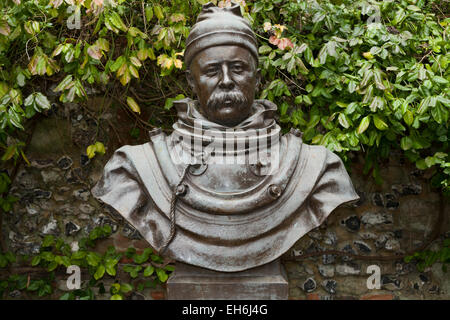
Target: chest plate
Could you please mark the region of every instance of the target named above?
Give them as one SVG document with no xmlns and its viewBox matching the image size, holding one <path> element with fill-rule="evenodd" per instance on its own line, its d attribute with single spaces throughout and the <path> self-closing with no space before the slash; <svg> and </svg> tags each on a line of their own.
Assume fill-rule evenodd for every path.
<svg viewBox="0 0 450 320">
<path fill-rule="evenodd" d="M 283 193 L 297 165 L 302 145 L 298 138 L 291 135 L 281 136 L 279 152 L 281 156 L 277 158 L 278 163 L 271 167 L 273 163 L 241 164 L 226 164 L 211 160 L 210 163 L 195 165 L 191 165 L 190 169 L 183 182 L 186 192 L 178 199 L 188 206 L 209 214 L 243 214 L 276 201 Z M 173 189 L 178 182 L 181 173 L 187 165 L 181 162 L 170 138 L 163 135 L 152 136 L 155 153 L 162 172 Z M 295 142 L 290 140 L 295 138 Z"/>
</svg>

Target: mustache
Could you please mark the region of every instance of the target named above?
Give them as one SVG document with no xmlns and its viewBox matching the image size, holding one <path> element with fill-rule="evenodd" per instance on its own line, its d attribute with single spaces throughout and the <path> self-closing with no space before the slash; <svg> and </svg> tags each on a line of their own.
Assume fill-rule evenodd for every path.
<svg viewBox="0 0 450 320">
<path fill-rule="evenodd" d="M 223 91 L 213 92 L 213 93 L 210 97 L 207 102 L 207 107 L 214 110 L 219 108 L 223 106 L 227 100 L 231 101 L 232 104 L 236 106 L 237 105 L 242 105 L 247 103 L 247 99 L 243 93 L 241 91 L 237 90 L 233 90 L 231 91 Z"/>
</svg>

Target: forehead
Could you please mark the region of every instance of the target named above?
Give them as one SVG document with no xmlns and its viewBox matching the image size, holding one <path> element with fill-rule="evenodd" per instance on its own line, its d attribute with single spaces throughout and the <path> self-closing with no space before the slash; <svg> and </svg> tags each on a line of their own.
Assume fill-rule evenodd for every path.
<svg viewBox="0 0 450 320">
<path fill-rule="evenodd" d="M 196 55 L 191 64 L 191 68 L 200 67 L 205 66 L 210 64 L 227 62 L 238 61 L 246 63 L 250 65 L 254 58 L 250 51 L 243 47 L 235 45 L 221 45 L 207 48 Z"/>
</svg>

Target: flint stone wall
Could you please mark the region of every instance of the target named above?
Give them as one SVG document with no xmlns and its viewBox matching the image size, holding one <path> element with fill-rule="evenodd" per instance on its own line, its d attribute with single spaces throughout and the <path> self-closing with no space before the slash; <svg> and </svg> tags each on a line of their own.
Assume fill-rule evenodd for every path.
<svg viewBox="0 0 450 320">
<path fill-rule="evenodd" d="M 418 272 L 413 263 L 405 264 L 401 258 L 389 260 L 363 260 L 349 256 L 323 255 L 319 251 L 336 250 L 363 256 L 390 256 L 403 254 L 421 246 L 438 223 L 441 235 L 450 230 L 448 221 L 450 205 L 446 200 L 442 209 L 440 194 L 430 189 L 429 172 L 422 172 L 409 165 L 398 154 L 392 154 L 388 163 L 381 168 L 381 175 L 385 182 L 380 186 L 375 184 L 372 178 L 363 176 L 362 172 L 363 160 L 357 156 L 353 158 L 350 175 L 361 198 L 356 204 L 343 206 L 334 211 L 322 226 L 305 235 L 282 259 L 288 275 L 290 299 L 450 299 L 450 276 L 442 271 L 439 262 L 423 272 Z M 37 254 L 42 237 L 48 234 L 62 237 L 74 245 L 95 227 L 109 224 L 114 232 L 111 237 L 100 242 L 95 250 L 103 253 L 109 245 L 114 245 L 118 251 L 133 246 L 139 250 L 148 247 L 138 232 L 123 220 L 121 216 L 92 197 L 90 190 L 101 176 L 103 167 L 115 149 L 125 144 L 139 144 L 147 141 L 147 136 L 142 130 L 139 139 L 131 138 L 130 131 L 134 125 L 124 111 L 102 98 L 91 98 L 87 106 L 82 108 L 75 104 L 66 104 L 55 107 L 52 112 L 37 123 L 26 153 L 32 166 L 21 165 L 13 182 L 11 193 L 20 199 L 14 206 L 13 211 L 4 214 L 2 235 L 10 250 L 23 254 Z M 131 299 L 163 299 L 165 295 L 164 285 L 131 294 Z M 368 265 L 378 265 L 381 271 L 381 289 L 367 289 Z M 85 153 L 86 147 L 96 141 L 103 141 L 107 150 L 106 155 L 88 159 Z M 64 277 L 59 276 L 58 287 L 52 297 L 57 298 L 66 290 Z M 105 275 L 104 281 L 107 292 L 114 279 Z M 127 273 L 117 275 L 121 281 L 132 282 Z M 311 258 L 295 261 L 301 254 L 312 254 Z M 439 211 L 443 210 L 443 219 L 438 221 Z M 439 247 L 439 239 L 430 248 Z"/>
</svg>

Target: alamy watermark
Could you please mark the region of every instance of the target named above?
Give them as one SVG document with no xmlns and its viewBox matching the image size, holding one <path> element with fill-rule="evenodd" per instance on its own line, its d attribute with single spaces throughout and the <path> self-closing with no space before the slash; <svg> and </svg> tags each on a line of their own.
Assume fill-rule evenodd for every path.
<svg viewBox="0 0 450 320">
<path fill-rule="evenodd" d="M 373 289 L 380 289 L 381 287 L 381 270 L 379 266 L 377 265 L 369 265 L 366 272 L 367 274 L 371 274 L 368 278 L 366 282 L 367 288 L 372 290 Z"/>
<path fill-rule="evenodd" d="M 81 271 L 79 266 L 75 265 L 70 265 L 67 269 L 66 273 L 70 275 L 66 281 L 66 285 L 69 290 L 76 290 L 80 289 L 81 283 Z"/>
<path fill-rule="evenodd" d="M 244 130 L 231 128 L 227 128 L 223 130 L 204 128 L 201 121 L 195 121 L 193 131 L 189 132 L 182 130 L 175 130 L 171 137 L 174 142 L 173 154 L 175 155 L 173 161 L 177 164 L 195 164 L 199 165 L 206 164 L 225 164 L 250 165 L 258 167 L 258 171 L 263 175 L 269 175 L 274 173 L 278 169 L 280 161 L 280 129 L 277 125 L 275 128 L 250 129 Z"/>
<path fill-rule="evenodd" d="M 73 29 L 77 29 L 77 30 L 81 29 L 82 25 L 81 20 L 81 6 L 79 5 L 71 5 L 67 7 L 66 11 L 69 15 L 68 19 L 66 24 L 68 29 L 72 30 Z M 95 1 L 99 8 L 100 7 L 104 7 L 102 8 L 109 6 L 115 7 L 117 5 L 116 4 L 114 0 L 103 0 L 101 1 Z"/>
<path fill-rule="evenodd" d="M 70 14 L 67 21 L 67 28 L 72 30 L 73 29 L 81 29 L 81 11 L 79 6 L 72 5 L 72 6 L 67 7 L 67 13 Z"/>
</svg>

